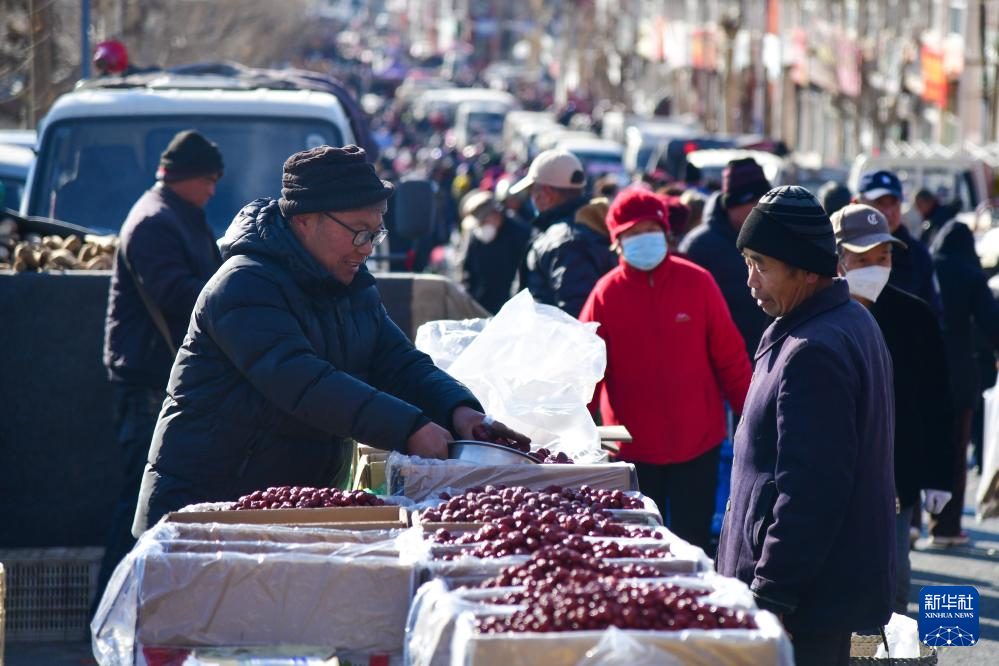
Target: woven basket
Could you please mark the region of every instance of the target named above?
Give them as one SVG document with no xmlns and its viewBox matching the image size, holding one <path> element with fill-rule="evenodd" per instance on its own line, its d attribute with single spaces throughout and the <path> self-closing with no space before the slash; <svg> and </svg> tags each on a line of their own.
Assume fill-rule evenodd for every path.
<svg viewBox="0 0 999 666">
<path fill-rule="evenodd" d="M 938 663 L 937 652 L 935 648 L 920 644 L 920 658 L 876 658 L 874 657 L 883 639 L 879 636 L 860 635 L 854 634 L 851 639 L 850 665 L 858 666 L 869 665 L 892 666 L 934 666 Z"/>
</svg>

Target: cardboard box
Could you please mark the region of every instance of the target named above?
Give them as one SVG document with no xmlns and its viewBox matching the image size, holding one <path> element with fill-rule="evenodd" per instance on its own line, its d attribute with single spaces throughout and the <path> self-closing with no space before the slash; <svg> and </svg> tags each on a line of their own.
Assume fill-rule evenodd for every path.
<svg viewBox="0 0 999 666">
<path fill-rule="evenodd" d="M 403 507 L 395 505 L 386 505 L 371 507 L 334 507 L 324 508 L 206 511 L 174 512 L 166 515 L 164 521 L 175 523 L 210 523 L 256 525 L 277 525 L 342 528 L 354 530 L 405 528 L 409 525 L 408 511 Z"/>
<path fill-rule="evenodd" d="M 138 644 L 172 647 L 302 645 L 368 653 L 400 651 L 403 647 L 406 619 L 415 584 L 415 569 L 393 557 L 345 557 L 287 552 L 261 554 L 185 552 L 179 544 L 170 552 L 148 552 L 132 571 L 138 586 L 136 601 L 135 638 Z"/>
<path fill-rule="evenodd" d="M 435 496 L 444 489 L 460 490 L 470 487 L 501 483 L 510 486 L 524 486 L 536 491 L 551 485 L 574 487 L 589 485 L 595 488 L 626 491 L 638 490 L 637 476 L 633 465 L 629 463 L 607 463 L 558 465 L 532 464 L 487 466 L 452 460 L 445 463 L 398 455 L 400 462 L 388 466 L 388 495 L 402 495 L 414 501 L 419 502 Z"/>
<path fill-rule="evenodd" d="M 174 540 L 204 541 L 216 543 L 237 542 L 249 542 L 295 544 L 332 543 L 358 543 L 369 544 L 393 540 L 405 531 L 399 527 L 387 530 L 357 530 L 310 526 L 266 525 L 230 525 L 215 523 L 174 523 L 169 525 L 169 530 L 161 541 Z"/>
<path fill-rule="evenodd" d="M 384 494 L 387 490 L 386 486 L 385 467 L 390 452 L 360 444 L 357 447 L 357 456 L 354 465 L 353 489 L 369 489 L 379 494 Z"/>
<path fill-rule="evenodd" d="M 721 663 L 730 666 L 780 666 L 793 663 L 790 642 L 774 615 L 760 611 L 755 614 L 759 629 L 659 631 L 619 630 L 618 634 L 642 646 L 661 652 L 661 663 L 680 663 L 686 666 L 716 666 Z M 584 631 L 574 632 L 478 634 L 472 626 L 473 618 L 468 614 L 457 619 L 452 647 L 452 663 L 468 666 L 505 666 L 509 664 L 578 664 L 607 636 L 606 631 Z"/>
</svg>

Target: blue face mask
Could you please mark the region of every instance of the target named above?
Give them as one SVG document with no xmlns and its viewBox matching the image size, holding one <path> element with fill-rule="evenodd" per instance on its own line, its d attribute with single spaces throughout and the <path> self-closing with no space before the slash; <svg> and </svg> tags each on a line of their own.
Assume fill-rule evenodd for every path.
<svg viewBox="0 0 999 666">
<path fill-rule="evenodd" d="M 667 255 L 667 245 L 665 233 L 660 231 L 643 233 L 622 239 L 621 243 L 624 260 L 630 265 L 639 270 L 649 271 L 660 265 Z"/>
</svg>

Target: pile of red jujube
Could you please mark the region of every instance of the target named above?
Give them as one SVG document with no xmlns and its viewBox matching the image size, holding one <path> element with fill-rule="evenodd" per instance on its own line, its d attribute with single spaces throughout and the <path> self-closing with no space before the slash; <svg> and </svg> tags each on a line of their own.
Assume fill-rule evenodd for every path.
<svg viewBox="0 0 999 666">
<path fill-rule="evenodd" d="M 609 509 L 643 509 L 644 505 L 640 499 L 627 495 L 619 490 L 595 489 L 585 485 L 577 489 L 549 486 L 540 491 L 533 491 L 525 487 L 490 486 L 469 488 L 461 495 L 452 497 L 449 493 L 443 493 L 439 496 L 445 503 L 422 513 L 422 519 L 428 522 L 491 522 L 506 517 L 514 517 L 519 510 L 524 518 L 535 519 L 546 524 L 556 524 L 559 514 L 582 514 L 595 520 L 610 517 L 603 511 Z M 566 526 L 574 532 L 578 530 Z"/>
<path fill-rule="evenodd" d="M 647 527 L 626 525 L 612 522 L 605 518 L 586 515 L 555 514 L 552 510 L 545 510 L 543 518 L 534 511 L 515 511 L 513 516 L 505 516 L 483 526 L 477 530 L 455 536 L 448 529 L 438 529 L 433 536 L 436 543 L 460 545 L 497 540 L 518 530 L 528 538 L 554 544 L 563 542 L 569 535 L 663 539 L 662 533 Z"/>
<path fill-rule="evenodd" d="M 555 540 L 554 532 L 546 532 L 542 526 L 540 538 L 528 536 L 526 531 L 514 530 L 502 534 L 493 540 L 475 544 L 472 548 L 465 550 L 452 550 L 435 553 L 436 559 L 451 560 L 465 557 L 496 558 L 517 555 L 528 555 L 536 552 L 548 545 L 560 542 L 583 555 L 599 559 L 614 558 L 629 558 L 662 559 L 671 557 L 669 544 L 642 546 L 624 544 L 614 541 L 589 541 L 578 535 L 560 536 L 559 541 Z"/>
<path fill-rule="evenodd" d="M 259 490 L 239 498 L 232 506 L 233 510 L 294 508 L 364 507 L 362 506 L 383 506 L 385 502 L 373 494 L 363 490 L 345 491 L 333 488 L 322 488 L 283 486 Z"/>
<path fill-rule="evenodd" d="M 526 607 L 507 616 L 486 616 L 476 619 L 478 630 L 483 633 L 524 632 L 553 632 L 602 630 L 612 626 L 624 629 L 675 631 L 687 629 L 752 629 L 757 627 L 751 616 L 743 610 L 700 603 L 697 599 L 703 592 L 669 583 L 626 582 L 607 576 L 584 581 L 566 580 L 556 586 L 542 585 L 530 586 L 523 592 L 511 592 L 499 603 L 526 604 Z"/>
<path fill-rule="evenodd" d="M 541 464 L 573 464 L 576 462 L 562 451 L 554 454 L 545 448 L 540 448 L 534 452 L 530 452 L 530 455 L 537 459 Z"/>
<path fill-rule="evenodd" d="M 602 561 L 561 544 L 545 546 L 532 555 L 531 559 L 525 563 L 506 567 L 496 576 L 481 583 L 478 587 L 485 588 L 521 586 L 554 586 L 569 582 L 577 583 L 588 582 L 604 576 L 612 576 L 618 578 L 653 578 L 665 575 L 654 567 L 643 564 L 620 564 Z"/>
</svg>

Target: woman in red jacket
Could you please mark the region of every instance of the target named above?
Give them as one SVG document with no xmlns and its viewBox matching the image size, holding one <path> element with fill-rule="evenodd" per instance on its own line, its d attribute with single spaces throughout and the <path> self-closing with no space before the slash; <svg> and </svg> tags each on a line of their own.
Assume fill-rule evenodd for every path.
<svg viewBox="0 0 999 666">
<path fill-rule="evenodd" d="M 667 253 L 668 210 L 663 199 L 649 192 L 629 188 L 618 196 L 608 212 L 607 221 L 613 246 L 622 257 L 619 265 L 599 280 L 580 314 L 582 322 L 599 322 L 598 332 L 607 345 L 607 371 L 595 397 L 604 425 L 626 425 L 634 441 L 621 445 L 620 458 L 635 463 L 641 490 L 656 501 L 670 529 L 680 537 L 705 549 L 709 546 L 711 522 L 714 510 L 720 445 L 727 433 L 723 400 L 727 400 L 736 414 L 741 414 L 752 371 L 742 338 L 733 322 L 724 299 L 712 276 L 697 265 Z"/>
</svg>

